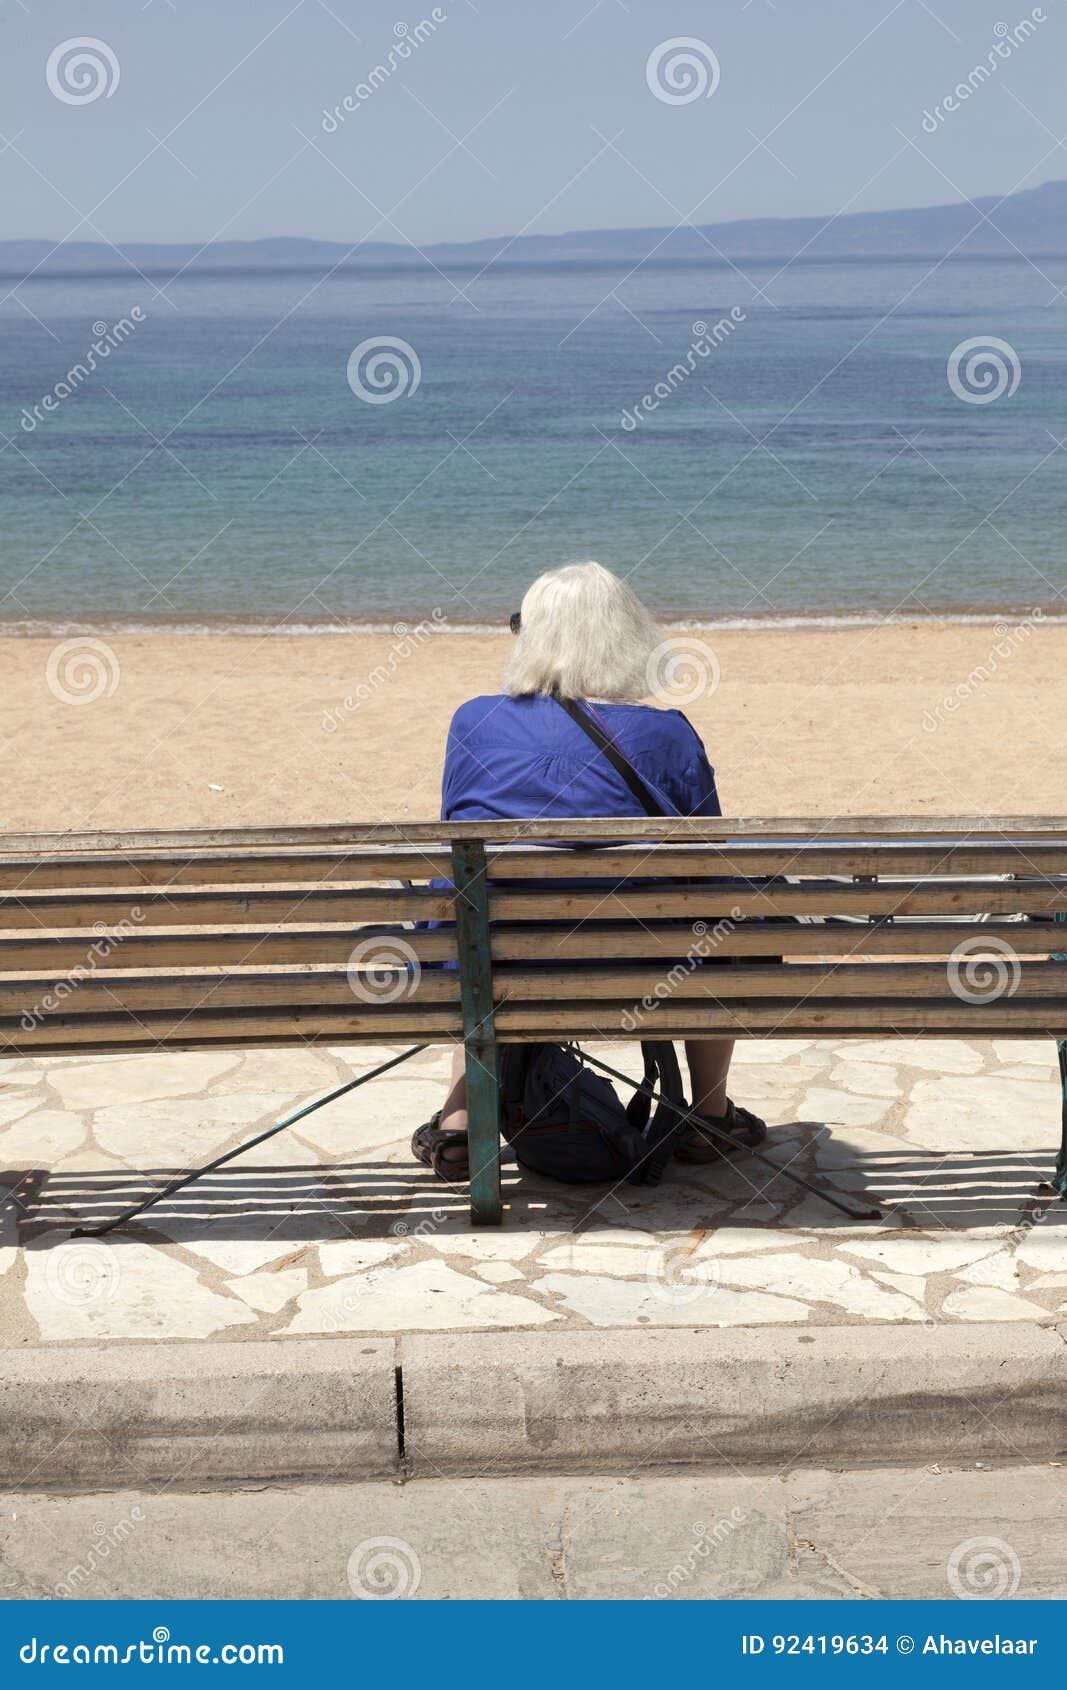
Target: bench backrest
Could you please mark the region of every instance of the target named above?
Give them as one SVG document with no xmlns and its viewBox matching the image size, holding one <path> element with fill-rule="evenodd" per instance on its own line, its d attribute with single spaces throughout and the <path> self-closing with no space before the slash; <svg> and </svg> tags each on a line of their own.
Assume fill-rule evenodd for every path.
<svg viewBox="0 0 1067 1690">
<path fill-rule="evenodd" d="M 0 1055 L 374 1039 L 449 1041 L 470 1030 L 471 1003 L 492 1001 L 495 1036 L 501 1039 L 701 1035 L 1062 1034 L 1067 1030 L 1067 963 L 1054 960 L 1067 937 L 1067 819 L 670 820 L 379 825 L 275 830 L 20 836 L 0 838 Z M 426 883 L 459 879 L 465 876 L 457 940 L 455 893 Z M 492 921 L 487 957 L 482 918 Z"/>
</svg>

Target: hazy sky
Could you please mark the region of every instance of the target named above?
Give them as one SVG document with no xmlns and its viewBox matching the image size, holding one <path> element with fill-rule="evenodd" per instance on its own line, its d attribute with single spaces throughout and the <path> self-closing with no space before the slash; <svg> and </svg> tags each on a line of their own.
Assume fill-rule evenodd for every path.
<svg viewBox="0 0 1067 1690">
<path fill-rule="evenodd" d="M 420 0 L 233 0 L 96 0 L 91 5 L 0 0 L 0 81 L 6 149 L 0 157 L 4 237 L 198 241 L 276 235 L 433 241 L 507 233 L 672 223 L 929 204 L 1030 186 L 1067 173 L 1061 134 L 1067 29 L 1063 0 L 1043 0 L 1044 23 L 931 135 L 922 130 L 922 117 L 991 52 L 998 23 L 1012 27 L 1031 10 L 1020 0 L 732 0 L 721 6 L 659 0 L 444 0 L 423 39 L 330 134 L 322 115 L 354 93 L 402 35 L 433 14 Z M 706 44 L 722 73 L 713 95 L 674 105 L 654 95 L 645 77 L 650 53 L 680 36 Z M 59 44 L 86 34 L 106 44 L 119 68 L 113 94 L 73 104 L 50 89 L 45 66 Z"/>
</svg>

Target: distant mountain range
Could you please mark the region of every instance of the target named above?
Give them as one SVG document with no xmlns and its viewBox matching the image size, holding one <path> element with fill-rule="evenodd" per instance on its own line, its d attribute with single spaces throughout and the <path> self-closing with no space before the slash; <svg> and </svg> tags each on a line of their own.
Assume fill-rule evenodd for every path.
<svg viewBox="0 0 1067 1690">
<path fill-rule="evenodd" d="M 165 275 L 186 268 L 197 271 L 303 269 L 320 272 L 339 265 L 357 270 L 426 267 L 464 269 L 490 266 L 604 262 L 714 262 L 717 254 L 735 261 L 858 257 L 1033 256 L 1067 255 L 1067 181 L 1055 181 L 999 199 L 992 195 L 975 201 L 921 208 L 801 218 L 755 218 L 701 226 L 602 230 L 489 238 L 471 242 L 427 244 L 420 250 L 399 243 L 365 242 L 352 251 L 350 243 L 284 237 L 259 240 L 180 244 L 130 243 L 114 248 L 97 242 L 24 240 L 0 241 L 0 271 L 9 276 L 100 273 L 120 270 L 122 258 L 142 272 Z"/>
</svg>

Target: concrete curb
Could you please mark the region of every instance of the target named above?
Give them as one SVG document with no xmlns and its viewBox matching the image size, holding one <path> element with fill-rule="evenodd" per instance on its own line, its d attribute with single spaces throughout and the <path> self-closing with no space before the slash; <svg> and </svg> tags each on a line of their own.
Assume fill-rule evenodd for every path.
<svg viewBox="0 0 1067 1690">
<path fill-rule="evenodd" d="M 240 1344 L 165 1344 L 101 1350 L 0 1351 L 0 1482 L 36 1488 L 169 1482 L 178 1484 L 297 1477 L 308 1480 L 395 1473 L 397 1463 L 395 1351 L 394 1340 L 370 1337 L 350 1340 L 308 1339 L 291 1345 L 258 1340 Z"/>
<path fill-rule="evenodd" d="M 867 1462 L 1021 1458 L 1042 1462 L 1067 1449 L 1067 1343 L 1056 1328 L 1004 1323 L 972 1326 L 824 1327 L 802 1331 L 774 1327 L 593 1333 L 420 1336 L 402 1342 L 407 1463 L 413 1472 L 605 1469 L 657 1463 L 854 1465 Z"/>
<path fill-rule="evenodd" d="M 498 1332 L 136 1346 L 103 1350 L 27 1350 L 0 1352 L 0 1486 L 32 1488 L 334 1479 L 409 1474 L 605 1471 L 671 1464 L 855 1466 L 861 1463 L 1056 1459 L 1067 1447 L 1067 1342 L 1056 1327 L 1006 1323 L 969 1326 L 684 1329 L 561 1333 Z"/>
</svg>

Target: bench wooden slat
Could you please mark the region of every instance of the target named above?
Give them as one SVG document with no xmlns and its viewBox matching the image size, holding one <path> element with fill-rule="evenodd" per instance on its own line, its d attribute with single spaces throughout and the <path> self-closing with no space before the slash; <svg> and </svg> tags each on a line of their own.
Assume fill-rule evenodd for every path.
<svg viewBox="0 0 1067 1690">
<path fill-rule="evenodd" d="M 205 970 L 180 974 L 111 974 L 86 978 L 58 991 L 54 978 L 48 976 L 0 977 L 0 1018 L 51 1014 L 48 1004 L 66 1017 L 123 1010 L 133 1013 L 157 1009 L 216 1009 L 241 1010 L 296 1005 L 335 1007 L 356 1005 L 374 1009 L 392 1004 L 459 1003 L 458 971 L 427 971 L 418 977 L 392 969 L 360 974 L 360 986 L 351 984 L 347 971 L 252 970 L 239 974 Z"/>
<path fill-rule="evenodd" d="M 357 1039 L 406 1043 L 458 1038 L 463 1030 L 459 1013 L 445 1007 L 365 1006 L 354 1003 L 351 1009 L 294 1008 L 286 1011 L 271 1009 L 243 1013 L 147 1011 L 135 1017 L 119 1013 L 88 1015 L 52 1016 L 29 1030 L 10 1018 L 0 1019 L 0 1055 L 36 1054 L 71 1049 L 192 1049 L 208 1044 L 267 1045 L 275 1043 L 305 1043 L 310 1040 L 339 1043 Z"/>
<path fill-rule="evenodd" d="M 0 892 L 21 893 L 59 889 L 215 886 L 289 884 L 295 882 L 312 886 L 327 882 L 354 884 L 392 879 L 424 882 L 432 878 L 449 878 L 449 856 L 446 850 L 385 849 L 377 850 L 291 851 L 286 853 L 259 851 L 160 853 L 145 852 L 105 853 L 61 853 L 45 858 L 0 855 Z"/>
<path fill-rule="evenodd" d="M 1067 908 L 1067 877 L 1046 877 L 1031 881 L 985 882 L 962 879 L 935 886 L 924 882 L 864 885 L 811 882 L 799 885 L 768 884 L 763 890 L 730 881 L 684 888 L 628 888 L 623 891 L 541 889 L 526 891 L 496 890 L 489 898 L 493 920 L 573 923 L 589 919 L 646 921 L 666 918 L 735 919 L 760 916 L 845 915 L 1053 914 Z M 307 890 L 165 891 L 146 888 L 132 894 L 101 890 L 76 893 L 50 892 L 0 897 L 0 930 L 84 928 L 114 931 L 126 927 L 311 924 L 317 922 L 450 918 L 451 894 L 424 889 L 328 888 Z"/>
<path fill-rule="evenodd" d="M 502 891 L 491 895 L 490 906 L 494 919 L 575 922 L 591 919 L 643 921 L 670 918 L 696 918 L 712 921 L 768 916 L 849 915 L 1053 914 L 1067 908 L 1067 879 L 1050 877 L 1029 882 L 980 882 L 961 880 L 935 886 L 921 882 L 867 885 L 812 883 L 797 885 L 770 885 L 758 890 L 735 883 L 716 883 L 688 888 L 634 888 L 619 892 L 591 890 Z"/>
<path fill-rule="evenodd" d="M 427 970 L 417 977 L 399 970 L 364 972 L 353 981 L 346 970 L 305 970 L 256 969 L 221 973 L 208 968 L 178 974 L 110 973 L 56 988 L 53 976 L 0 976 L 0 1017 L 79 1016 L 121 1011 L 284 1008 L 297 1005 L 343 1007 L 358 1003 L 369 1007 L 458 1003 L 459 979 L 457 971 Z M 961 1001 L 948 968 L 943 964 L 847 964 L 828 970 L 819 964 L 679 970 L 671 978 L 656 969 L 499 970 L 493 983 L 497 1006 L 614 1000 L 632 1005 L 640 1001 L 836 998 L 852 998 L 857 1009 L 889 996 L 921 997 L 926 1001 Z M 1003 972 L 988 970 L 988 981 L 1004 980 L 1013 999 L 1067 997 L 1067 964 L 1028 963 L 1009 970 L 1000 959 Z M 974 983 L 971 973 L 958 976 L 969 990 Z"/>
<path fill-rule="evenodd" d="M 1009 945 L 1019 956 L 1044 956 L 1067 949 L 1067 934 L 1052 925 L 993 921 L 978 924 L 924 921 L 902 924 L 851 922 L 829 926 L 768 922 L 733 926 L 716 939 L 713 927 L 700 937 L 687 925 L 610 926 L 592 922 L 551 932 L 519 926 L 493 928 L 491 942 L 494 962 L 648 959 L 674 963 L 703 940 L 708 956 L 872 957 L 945 957 L 967 937 Z M 400 940 L 421 963 L 456 959 L 456 943 L 451 927 L 427 931 L 372 924 L 362 927 L 197 929 L 138 929 L 109 948 L 83 931 L 45 932 L 34 930 L 0 933 L 0 974 L 39 973 L 59 978 L 77 969 L 97 973 L 114 970 L 302 966 L 347 966 L 354 947 L 379 937 L 385 942 Z"/>
<path fill-rule="evenodd" d="M 959 841 L 993 837 L 1018 838 L 1057 835 L 1067 843 L 1067 815 L 1003 815 L 795 817 L 753 816 L 722 818 L 694 817 L 445 822 L 439 820 L 233 828 L 109 830 L 81 832 L 13 832 L 0 836 L 0 851 L 12 855 L 51 856 L 61 852 L 235 850 L 247 848 L 276 849 L 386 845 L 443 844 L 454 839 L 511 840 L 730 840 L 739 838 L 890 841 L 936 837 Z"/>
<path fill-rule="evenodd" d="M 95 972 L 157 968 L 320 965 L 347 966 L 354 947 L 380 937 L 388 942 L 399 938 L 420 962 L 456 959 L 456 941 L 450 928 L 422 931 L 371 924 L 365 927 L 300 927 L 267 929 L 251 926 L 233 931 L 209 928 L 190 930 L 146 930 L 141 928 L 110 947 L 82 931 L 0 933 L 0 973 L 47 973 L 58 978 L 78 968 Z"/>
<path fill-rule="evenodd" d="M 489 873 L 501 879 L 550 877 L 623 879 L 629 875 L 700 877 L 781 874 L 899 875 L 956 874 L 1067 874 L 1067 846 L 1029 842 L 1015 846 L 989 841 L 969 844 L 916 845 L 893 842 L 867 846 L 795 844 L 624 844 L 612 849 L 569 850 L 505 848 L 488 852 Z M 445 850 L 386 848 L 318 850 L 198 852 L 61 853 L 47 858 L 0 855 L 0 892 L 26 894 L 36 891 L 101 888 L 273 886 L 297 883 L 311 887 L 327 882 L 350 884 L 387 879 L 426 880 L 449 877 L 449 856 Z"/>
<path fill-rule="evenodd" d="M 791 1036 L 802 1033 L 818 1037 L 848 1030 L 874 1038 L 902 1035 L 977 1037 L 1013 1030 L 1053 1039 L 1063 1037 L 1067 1021 L 1066 995 L 1036 1003 L 1004 998 L 982 1006 L 942 1000 L 875 1000 L 859 1005 L 848 1000 L 796 999 L 774 1000 L 745 999 L 729 1004 L 671 1004 L 647 1014 L 634 1034 L 620 1032 L 622 1013 L 634 1009 L 631 1001 L 557 1005 L 504 1004 L 494 1018 L 498 1037 L 526 1041 L 540 1038 L 684 1038 L 692 1036 Z"/>
<path fill-rule="evenodd" d="M 146 1050 L 320 1042 L 455 1040 L 461 1035 L 461 1017 L 451 1009 L 380 1005 L 372 1008 L 263 1010 L 240 1013 L 147 1011 L 136 1017 L 118 1014 L 51 1017 L 29 1031 L 7 1017 L 0 1022 L 0 1054 L 12 1055 L 85 1050 Z M 735 1006 L 687 1004 L 682 1013 L 651 1012 L 639 1026 L 644 1037 L 695 1037 L 878 1036 L 969 1037 L 1009 1035 L 1058 1038 L 1067 1024 L 1067 997 L 1042 1001 L 1039 1013 L 1034 1004 L 1005 999 L 986 1006 L 893 1000 L 858 1007 L 846 1000 L 741 1000 Z M 620 1016 L 631 1004 L 598 1003 L 557 1006 L 504 1005 L 496 1016 L 496 1032 L 507 1043 L 549 1038 L 621 1039 Z"/>
<path fill-rule="evenodd" d="M 578 967 L 571 971 L 498 969 L 493 979 L 496 1001 L 510 1005 L 535 1001 L 625 999 L 631 1004 L 648 996 L 658 1000 L 763 998 L 848 997 L 858 1005 L 890 996 L 916 996 L 929 1000 L 960 1001 L 945 961 L 934 963 L 868 964 L 846 963 L 835 966 L 787 962 L 783 965 L 677 968 L 668 976 L 660 969 L 607 968 L 600 970 Z M 979 985 L 983 974 L 1009 983 L 1012 998 L 1067 998 L 1067 963 L 1033 962 L 1011 964 L 998 957 L 999 971 L 980 961 L 981 952 L 969 953 L 957 974 L 964 987 L 972 990 L 977 967 Z"/>
<path fill-rule="evenodd" d="M 374 918 L 378 922 L 446 918 L 451 914 L 451 894 L 424 889 L 356 889 L 340 888 L 264 891 L 158 891 L 147 887 L 131 894 L 105 890 L 76 893 L 50 892 L 0 897 L 0 930 L 83 928 L 115 931 L 123 922 L 132 927 L 248 925 L 277 926 L 290 921 L 305 926 L 318 922 L 351 921 L 353 927 Z"/>
</svg>

